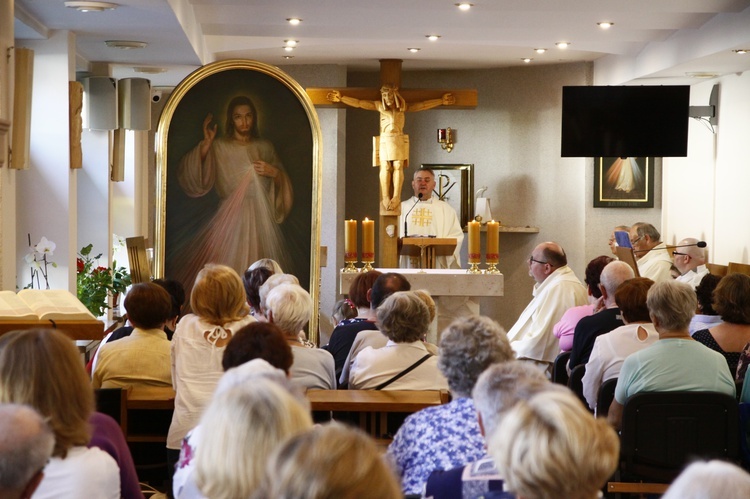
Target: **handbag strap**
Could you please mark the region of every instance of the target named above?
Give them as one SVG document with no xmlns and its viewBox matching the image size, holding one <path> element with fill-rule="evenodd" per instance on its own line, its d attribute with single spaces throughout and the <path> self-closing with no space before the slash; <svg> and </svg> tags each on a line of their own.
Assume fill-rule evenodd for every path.
<svg viewBox="0 0 750 499">
<path fill-rule="evenodd" d="M 381 390 L 404 376 L 409 373 L 415 369 L 423 363 L 434 354 L 428 353 L 413 364 L 396 375 L 390 379 L 382 383 L 373 389 L 376 390 Z"/>
</svg>

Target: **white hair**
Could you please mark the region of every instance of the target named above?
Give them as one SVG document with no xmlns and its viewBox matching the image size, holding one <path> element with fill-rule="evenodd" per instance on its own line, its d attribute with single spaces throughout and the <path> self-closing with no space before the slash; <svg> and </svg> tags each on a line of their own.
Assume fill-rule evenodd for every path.
<svg viewBox="0 0 750 499">
<path fill-rule="evenodd" d="M 296 284 L 282 284 L 272 289 L 267 297 L 265 309 L 267 318 L 271 319 L 274 324 L 282 330 L 286 336 L 296 338 L 298 334 L 309 321 L 311 317 L 312 309 L 312 300 L 308 292 L 300 286 Z"/>
<path fill-rule="evenodd" d="M 714 460 L 706 462 L 702 461 L 693 463 L 686 468 L 671 485 L 661 499 L 701 499 L 711 497 L 724 498 L 739 497 L 750 497 L 750 474 L 738 466 L 724 461 Z"/>
</svg>

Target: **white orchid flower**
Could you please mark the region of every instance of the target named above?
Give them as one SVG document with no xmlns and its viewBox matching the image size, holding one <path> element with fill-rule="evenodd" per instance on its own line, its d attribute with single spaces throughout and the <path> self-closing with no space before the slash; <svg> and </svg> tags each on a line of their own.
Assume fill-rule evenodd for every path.
<svg viewBox="0 0 750 499">
<path fill-rule="evenodd" d="M 35 261 L 35 250 L 32 248 L 29 253 L 28 253 L 24 256 L 24 260 L 27 264 L 32 265 Z"/>
<path fill-rule="evenodd" d="M 39 243 L 35 247 L 36 251 L 41 254 L 45 254 L 52 255 L 56 247 L 56 245 L 54 242 L 50 241 L 45 237 L 42 237 Z"/>
</svg>

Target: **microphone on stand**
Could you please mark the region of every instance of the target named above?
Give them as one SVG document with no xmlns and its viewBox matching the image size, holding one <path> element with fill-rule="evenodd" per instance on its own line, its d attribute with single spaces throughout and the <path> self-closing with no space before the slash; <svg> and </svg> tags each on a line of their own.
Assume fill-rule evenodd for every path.
<svg viewBox="0 0 750 499">
<path fill-rule="evenodd" d="M 668 248 L 659 248 L 657 249 L 670 251 L 675 248 L 690 247 L 695 246 L 699 248 L 705 248 L 708 244 L 704 241 L 698 241 L 698 242 L 690 244 L 671 246 Z M 645 254 L 658 248 L 651 248 L 653 249 L 634 251 L 634 253 L 639 254 Z"/>
<path fill-rule="evenodd" d="M 408 211 L 404 219 L 404 236 L 402 237 L 408 237 L 408 217 L 411 212 L 418 203 L 422 200 L 423 195 L 424 194 L 420 192 L 418 195 L 418 199 Z"/>
</svg>

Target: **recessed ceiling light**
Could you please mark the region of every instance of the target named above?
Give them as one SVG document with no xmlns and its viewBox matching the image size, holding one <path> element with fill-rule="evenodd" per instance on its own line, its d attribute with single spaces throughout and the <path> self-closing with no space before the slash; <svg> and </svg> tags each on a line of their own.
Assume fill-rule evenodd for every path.
<svg viewBox="0 0 750 499">
<path fill-rule="evenodd" d="M 291 55 L 284 55 L 283 58 L 289 60 L 287 59 L 292 59 L 295 57 Z"/>
<path fill-rule="evenodd" d="M 542 54 L 546 52 L 548 50 L 545 48 L 535 48 L 534 51 L 539 54 Z"/>
<path fill-rule="evenodd" d="M 556 46 L 561 49 L 566 49 L 570 44 L 570 42 L 561 41 L 556 43 Z"/>
<path fill-rule="evenodd" d="M 733 52 L 740 55 L 745 54 L 749 52 L 750 52 L 750 49 L 734 49 Z"/>
<path fill-rule="evenodd" d="M 107 10 L 111 10 L 115 9 L 120 6 L 115 3 L 106 2 L 88 1 L 65 1 L 64 3 L 65 7 L 69 8 L 73 8 L 79 11 L 84 12 L 101 12 Z"/>
<path fill-rule="evenodd" d="M 408 48 L 407 50 L 413 53 L 416 53 L 420 51 L 422 49 L 418 48 Z"/>
<path fill-rule="evenodd" d="M 121 49 L 125 50 L 132 49 L 139 49 L 144 48 L 149 44 L 141 41 L 121 40 L 108 40 L 104 42 L 108 47 Z"/>
<path fill-rule="evenodd" d="M 298 41 L 297 40 L 289 39 L 288 40 L 284 40 L 286 46 L 289 47 L 296 47 L 298 43 Z"/>
<path fill-rule="evenodd" d="M 285 46 L 283 47 L 285 51 L 290 52 L 294 50 L 294 47 L 290 46 Z"/>
<path fill-rule="evenodd" d="M 466 2 L 460 2 L 462 3 L 457 3 L 455 4 L 460 10 L 467 11 L 473 7 L 473 4 Z"/>
<path fill-rule="evenodd" d="M 428 40 L 433 42 L 438 40 L 442 36 L 433 34 L 431 35 L 427 35 L 425 36 L 429 39 Z"/>
<path fill-rule="evenodd" d="M 292 25 L 299 25 L 302 21 L 302 19 L 298 18 L 287 18 L 286 20 Z"/>
<path fill-rule="evenodd" d="M 524 63 L 529 63 L 534 59 L 530 58 L 525 58 L 521 59 Z"/>
<path fill-rule="evenodd" d="M 134 72 L 138 73 L 151 74 L 158 74 L 167 72 L 167 69 L 162 67 L 133 67 Z"/>
<path fill-rule="evenodd" d="M 613 26 L 614 26 L 614 23 L 612 22 L 598 22 L 597 25 L 602 29 L 608 29 Z"/>
<path fill-rule="evenodd" d="M 718 77 L 719 75 L 718 73 L 704 72 L 686 72 L 685 75 L 692 78 L 708 79 Z"/>
</svg>

